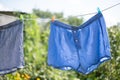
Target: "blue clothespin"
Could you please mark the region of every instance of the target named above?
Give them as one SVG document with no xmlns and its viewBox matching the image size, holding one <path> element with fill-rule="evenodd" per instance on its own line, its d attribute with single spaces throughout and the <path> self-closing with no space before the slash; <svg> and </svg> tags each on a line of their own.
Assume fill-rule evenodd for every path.
<svg viewBox="0 0 120 80">
<path fill-rule="evenodd" d="M 97 9 L 98 13 L 101 13 L 101 11 L 99 7 Z"/>
</svg>

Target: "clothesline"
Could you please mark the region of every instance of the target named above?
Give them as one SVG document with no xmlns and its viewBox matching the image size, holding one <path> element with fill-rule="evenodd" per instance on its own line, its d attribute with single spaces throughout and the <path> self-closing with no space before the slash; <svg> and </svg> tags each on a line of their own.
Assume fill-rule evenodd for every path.
<svg viewBox="0 0 120 80">
<path fill-rule="evenodd" d="M 119 4 L 120 6 L 120 2 L 118 3 L 113 5 L 102 10 L 100 11 L 103 12 L 113 8 L 114 7 L 118 6 Z M 75 17 L 85 16 L 95 14 L 98 12 L 90 12 L 92 13 L 80 14 L 82 15 L 72 16 Z M 35 19 L 22 19 L 25 20 L 37 20 Z M 65 19 L 63 18 L 58 18 L 61 19 Z M 50 18 L 50 20 L 51 20 L 51 19 Z"/>
<path fill-rule="evenodd" d="M 102 12 L 106 11 L 118 5 L 120 5 L 120 3 L 116 3 L 118 4 L 115 4 L 109 7 L 102 10 L 100 11 Z M 91 12 L 93 13 L 89 13 L 80 15 L 74 16 L 76 17 L 89 15 L 96 14 L 96 12 Z"/>
</svg>

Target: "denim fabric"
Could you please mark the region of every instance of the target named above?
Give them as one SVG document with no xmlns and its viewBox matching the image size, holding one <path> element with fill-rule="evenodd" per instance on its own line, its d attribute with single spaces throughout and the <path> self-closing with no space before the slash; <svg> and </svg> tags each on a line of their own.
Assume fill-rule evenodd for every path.
<svg viewBox="0 0 120 80">
<path fill-rule="evenodd" d="M 102 13 L 98 13 L 92 17 L 87 21 L 83 24 L 79 26 L 74 27 L 70 25 L 66 24 L 56 20 L 53 22 L 51 22 L 49 39 L 48 44 L 48 57 L 47 61 L 49 66 L 53 66 L 55 68 L 63 70 L 68 70 L 72 69 L 79 72 L 84 74 L 88 74 L 94 70 L 102 63 L 107 60 L 111 59 L 110 46 L 108 35 L 106 28 L 105 22 Z"/>
<path fill-rule="evenodd" d="M 23 23 L 19 20 L 12 22 L 8 24 L 1 26 L 0 27 L 0 75 L 6 74 L 17 70 L 19 68 L 23 68 L 24 64 L 24 60 L 23 47 Z"/>
</svg>

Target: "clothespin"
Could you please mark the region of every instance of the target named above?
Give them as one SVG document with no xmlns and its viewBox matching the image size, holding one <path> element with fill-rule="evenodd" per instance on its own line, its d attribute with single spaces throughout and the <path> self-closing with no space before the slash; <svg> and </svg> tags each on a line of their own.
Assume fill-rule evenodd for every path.
<svg viewBox="0 0 120 80">
<path fill-rule="evenodd" d="M 24 19 L 23 15 L 20 15 L 20 20 L 23 21 Z"/>
<path fill-rule="evenodd" d="M 52 16 L 52 22 L 54 22 L 55 18 L 55 16 Z"/>
<path fill-rule="evenodd" d="M 101 11 L 99 7 L 97 9 L 98 13 L 101 13 Z"/>
</svg>

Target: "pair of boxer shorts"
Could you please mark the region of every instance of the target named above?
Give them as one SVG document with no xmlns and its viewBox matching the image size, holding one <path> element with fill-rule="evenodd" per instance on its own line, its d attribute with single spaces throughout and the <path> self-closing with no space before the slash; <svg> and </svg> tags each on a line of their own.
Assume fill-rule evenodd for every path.
<svg viewBox="0 0 120 80">
<path fill-rule="evenodd" d="M 102 13 L 98 13 L 92 17 L 87 21 L 81 25 L 79 26 L 72 26 L 65 23 L 61 22 L 57 20 L 54 21 L 50 23 L 50 33 L 48 43 L 48 56 L 47 61 L 49 66 L 53 66 L 55 68 L 63 70 L 71 70 L 71 69 L 79 72 L 84 74 L 88 74 L 94 70 L 102 63 L 107 60 L 111 59 L 110 46 L 109 39 L 107 31 L 105 22 Z"/>
<path fill-rule="evenodd" d="M 0 75 L 2 75 L 13 72 L 20 68 L 23 68 L 24 64 L 24 60 L 23 47 L 23 22 L 19 21 L 21 20 L 16 20 L 16 21 L 9 23 L 5 25 L 0 26 Z"/>
</svg>

